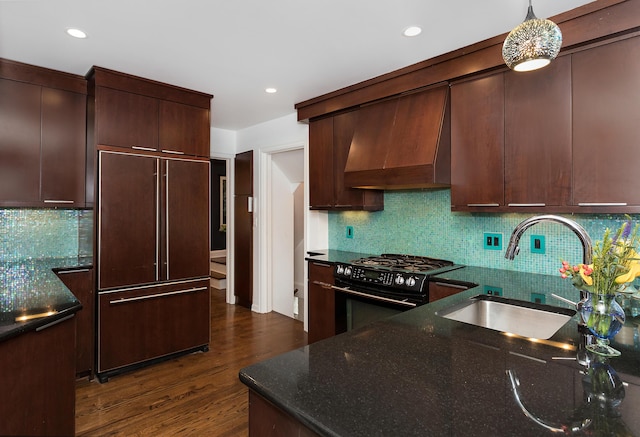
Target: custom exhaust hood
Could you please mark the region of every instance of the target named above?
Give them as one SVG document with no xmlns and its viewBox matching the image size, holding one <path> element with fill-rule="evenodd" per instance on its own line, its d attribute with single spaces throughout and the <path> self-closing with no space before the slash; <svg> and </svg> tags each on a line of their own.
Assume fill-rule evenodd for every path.
<svg viewBox="0 0 640 437">
<path fill-rule="evenodd" d="M 448 83 L 425 90 L 361 107 L 358 111 L 358 118 L 351 144 L 344 174 L 345 187 L 388 190 L 442 187 L 450 187 L 450 110 Z"/>
</svg>

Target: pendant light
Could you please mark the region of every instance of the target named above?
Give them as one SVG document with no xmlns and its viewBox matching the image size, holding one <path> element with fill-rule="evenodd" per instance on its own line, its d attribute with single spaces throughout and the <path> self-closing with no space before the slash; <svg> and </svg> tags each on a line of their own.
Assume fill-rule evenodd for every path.
<svg viewBox="0 0 640 437">
<path fill-rule="evenodd" d="M 529 71 L 541 68 L 549 64 L 559 53 L 562 43 L 562 34 L 560 28 L 550 20 L 536 18 L 530 0 L 529 1 L 528 12 L 524 21 L 510 32 L 504 42 L 502 50 L 503 59 L 508 67 L 516 71 Z"/>
</svg>

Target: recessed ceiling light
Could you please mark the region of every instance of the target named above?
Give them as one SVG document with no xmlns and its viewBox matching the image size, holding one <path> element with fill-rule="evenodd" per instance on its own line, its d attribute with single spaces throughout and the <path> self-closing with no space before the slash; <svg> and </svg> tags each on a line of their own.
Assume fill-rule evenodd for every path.
<svg viewBox="0 0 640 437">
<path fill-rule="evenodd" d="M 403 31 L 403 35 L 407 37 L 413 37 L 419 35 L 422 31 L 421 27 L 415 26 L 410 26 Z"/>
<path fill-rule="evenodd" d="M 268 93 L 272 94 L 277 92 L 277 89 L 275 88 L 269 87 L 271 88 L 267 88 L 266 87 L 265 92 Z"/>
<path fill-rule="evenodd" d="M 79 29 L 75 28 L 68 28 L 66 31 L 68 35 L 69 35 L 76 38 L 83 39 L 87 37 L 87 34 L 83 31 Z"/>
</svg>

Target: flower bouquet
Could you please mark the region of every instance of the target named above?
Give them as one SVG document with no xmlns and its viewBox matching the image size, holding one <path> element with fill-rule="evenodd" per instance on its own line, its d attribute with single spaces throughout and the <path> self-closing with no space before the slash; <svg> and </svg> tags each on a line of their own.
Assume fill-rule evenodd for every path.
<svg viewBox="0 0 640 437">
<path fill-rule="evenodd" d="M 596 336 L 596 344 L 589 345 L 588 349 L 597 354 L 608 356 L 616 356 L 621 353 L 608 345 L 609 340 L 621 329 L 625 319 L 624 311 L 616 301 L 614 296 L 640 275 L 640 256 L 636 250 L 640 241 L 638 233 L 639 225 L 633 225 L 630 216 L 625 222 L 615 233 L 606 228 L 602 241 L 596 242 L 593 251 L 593 263 L 588 265 L 580 264 L 573 266 L 563 260 L 560 272 L 562 278 L 571 278 L 574 286 L 579 289 L 587 292 L 587 297 L 581 301 L 578 307 L 584 322 L 589 330 Z"/>
</svg>

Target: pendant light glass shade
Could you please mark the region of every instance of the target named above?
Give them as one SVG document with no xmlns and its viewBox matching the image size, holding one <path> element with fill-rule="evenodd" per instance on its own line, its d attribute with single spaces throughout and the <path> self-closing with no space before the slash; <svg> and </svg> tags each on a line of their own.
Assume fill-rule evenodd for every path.
<svg viewBox="0 0 640 437">
<path fill-rule="evenodd" d="M 560 28 L 550 20 L 538 19 L 535 15 L 530 0 L 527 15 L 524 22 L 519 25 L 510 32 L 504 42 L 502 50 L 503 59 L 508 67 L 516 71 L 529 71 L 544 67 L 557 57 L 562 44 L 562 34 Z"/>
</svg>

